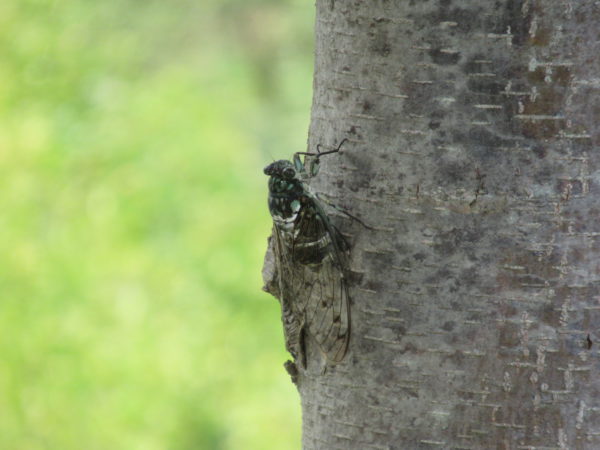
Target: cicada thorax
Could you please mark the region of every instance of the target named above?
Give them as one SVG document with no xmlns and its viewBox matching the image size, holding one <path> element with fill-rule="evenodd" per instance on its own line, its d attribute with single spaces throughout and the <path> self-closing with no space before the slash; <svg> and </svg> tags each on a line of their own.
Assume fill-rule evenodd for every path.
<svg viewBox="0 0 600 450">
<path fill-rule="evenodd" d="M 320 264 L 325 257 L 333 251 L 331 238 L 318 213 L 313 199 L 306 191 L 302 184 L 296 180 L 290 181 L 278 178 L 272 177 L 269 184 L 270 191 L 269 202 L 269 208 L 275 224 L 283 238 L 283 242 L 294 263 L 306 265 Z"/>
<path fill-rule="evenodd" d="M 300 182 L 296 180 L 288 180 L 273 176 L 269 179 L 269 209 L 276 225 L 290 229 L 295 221 L 301 206 L 301 200 L 304 190 Z"/>
</svg>

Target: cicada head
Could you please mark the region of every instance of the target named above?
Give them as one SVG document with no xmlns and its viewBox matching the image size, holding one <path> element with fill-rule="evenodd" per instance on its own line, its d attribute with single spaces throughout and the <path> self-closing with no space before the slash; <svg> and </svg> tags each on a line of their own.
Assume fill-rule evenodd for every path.
<svg viewBox="0 0 600 450">
<path fill-rule="evenodd" d="M 293 164 L 289 161 L 285 160 L 279 160 L 270 164 L 264 168 L 264 173 L 269 176 L 278 178 L 283 180 L 290 181 L 297 179 L 297 171 Z"/>
<path fill-rule="evenodd" d="M 285 160 L 280 160 L 272 163 L 265 167 L 264 172 L 266 175 L 270 176 L 269 185 L 269 189 L 272 194 L 280 194 L 294 192 L 300 192 L 302 189 L 302 182 L 299 174 L 292 162 Z"/>
</svg>

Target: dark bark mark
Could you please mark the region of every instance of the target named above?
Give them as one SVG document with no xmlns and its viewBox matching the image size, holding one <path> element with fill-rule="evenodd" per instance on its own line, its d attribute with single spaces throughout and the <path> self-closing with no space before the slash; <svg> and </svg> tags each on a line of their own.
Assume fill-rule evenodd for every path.
<svg viewBox="0 0 600 450">
<path fill-rule="evenodd" d="M 507 2 L 505 12 L 500 27 L 495 30 L 499 34 L 510 32 L 512 35 L 512 44 L 518 46 L 523 45 L 527 43 L 532 16 L 532 12 L 530 10 L 524 11 L 524 0 L 512 0 Z"/>
<path fill-rule="evenodd" d="M 381 28 L 381 21 L 376 20 L 371 23 L 370 29 L 375 31 L 370 31 L 369 35 L 372 39 L 371 48 L 370 46 L 371 51 L 380 56 L 384 57 L 388 57 L 391 52 L 392 48 L 389 39 L 387 31 Z"/>
<path fill-rule="evenodd" d="M 444 65 L 449 65 L 458 63 L 460 59 L 460 52 L 456 51 L 457 52 L 451 51 L 444 51 L 442 48 L 438 47 L 436 48 L 432 48 L 429 52 L 430 57 L 431 57 L 433 62 L 437 64 Z"/>
</svg>

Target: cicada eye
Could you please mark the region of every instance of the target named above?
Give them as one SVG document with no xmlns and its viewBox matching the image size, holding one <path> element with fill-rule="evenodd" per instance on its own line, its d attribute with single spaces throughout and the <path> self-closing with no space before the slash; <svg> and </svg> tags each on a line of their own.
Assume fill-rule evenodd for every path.
<svg viewBox="0 0 600 450">
<path fill-rule="evenodd" d="M 293 179 L 295 175 L 295 171 L 293 168 L 289 168 L 289 167 L 283 170 L 283 176 L 287 179 Z"/>
</svg>

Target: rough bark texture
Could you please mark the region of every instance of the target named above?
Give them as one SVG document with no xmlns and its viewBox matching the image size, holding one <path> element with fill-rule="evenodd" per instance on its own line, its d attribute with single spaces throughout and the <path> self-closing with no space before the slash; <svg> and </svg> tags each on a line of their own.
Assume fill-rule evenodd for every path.
<svg viewBox="0 0 600 450">
<path fill-rule="evenodd" d="M 324 158 L 321 172 L 312 186 L 376 227 L 371 232 L 338 216 L 333 218 L 352 243 L 352 334 L 349 353 L 343 363 L 322 374 L 315 363 L 298 380 L 303 410 L 303 444 L 305 449 L 534 448 L 600 449 L 600 155 L 597 148 L 600 137 L 600 5 L 592 0 L 521 1 L 493 0 L 367 1 L 317 0 L 314 98 L 309 146 L 332 145 L 346 137 L 350 141 L 339 156 Z"/>
</svg>

